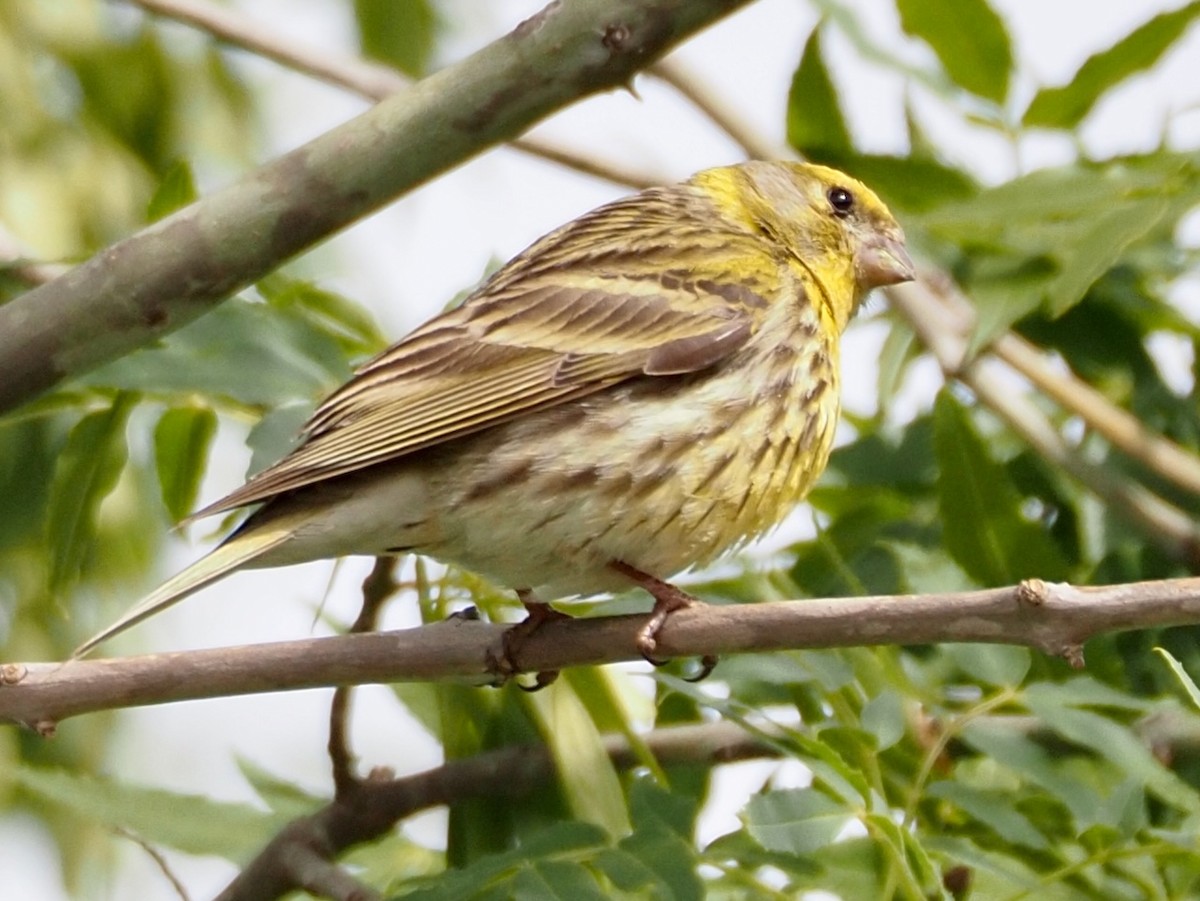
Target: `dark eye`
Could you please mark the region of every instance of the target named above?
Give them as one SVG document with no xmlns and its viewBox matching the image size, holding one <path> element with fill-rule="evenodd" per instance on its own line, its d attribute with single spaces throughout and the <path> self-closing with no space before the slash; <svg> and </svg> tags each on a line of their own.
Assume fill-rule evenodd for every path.
<svg viewBox="0 0 1200 901">
<path fill-rule="evenodd" d="M 854 206 L 854 196 L 846 189 L 842 187 L 834 187 L 828 190 L 827 196 L 835 215 L 842 217 L 849 215 Z"/>
</svg>

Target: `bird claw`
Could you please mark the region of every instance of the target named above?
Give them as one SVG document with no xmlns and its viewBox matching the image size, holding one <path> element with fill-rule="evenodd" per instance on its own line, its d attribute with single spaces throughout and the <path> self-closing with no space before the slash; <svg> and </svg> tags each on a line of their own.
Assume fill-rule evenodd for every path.
<svg viewBox="0 0 1200 901">
<path fill-rule="evenodd" d="M 495 687 L 501 687 L 523 671 L 517 662 L 517 656 L 526 642 L 547 622 L 571 618 L 546 604 L 536 601 L 530 592 L 524 590 L 517 592 L 528 613 L 526 619 L 508 628 L 501 637 L 500 646 L 488 648 L 486 659 L 486 669 L 493 679 L 490 684 Z M 518 687 L 527 692 L 536 692 L 553 683 L 558 678 L 559 670 L 545 670 L 536 673 L 533 684 L 529 685 L 518 682 Z"/>
<path fill-rule="evenodd" d="M 710 654 L 700 657 L 700 668 L 698 672 L 690 676 L 685 677 L 684 681 L 691 683 L 698 683 L 708 678 L 715 668 L 719 661 L 719 656 Z"/>
<path fill-rule="evenodd" d="M 669 583 L 658 579 L 620 561 L 613 561 L 610 565 L 614 570 L 624 575 L 655 598 L 655 604 L 648 619 L 637 632 L 636 645 L 642 657 L 657 668 L 669 662 L 653 656 L 658 644 L 658 635 L 671 614 L 678 610 L 703 604 L 701 600 Z M 699 672 L 685 681 L 698 682 L 708 677 L 720 660 L 716 655 L 706 655 L 701 658 Z"/>
</svg>

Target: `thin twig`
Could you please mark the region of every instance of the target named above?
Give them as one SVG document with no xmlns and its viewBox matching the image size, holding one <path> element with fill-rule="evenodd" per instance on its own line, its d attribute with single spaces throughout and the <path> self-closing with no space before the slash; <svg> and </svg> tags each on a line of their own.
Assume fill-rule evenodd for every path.
<svg viewBox="0 0 1200 901">
<path fill-rule="evenodd" d="M 704 85 L 698 77 L 688 72 L 676 61 L 663 61 L 646 70 L 646 74 L 657 78 L 674 89 L 739 146 L 750 159 L 769 160 L 785 158 L 792 155 L 790 151 L 765 140 L 729 106 Z"/>
<path fill-rule="evenodd" d="M 348 727 L 353 686 L 338 686 L 331 703 L 328 749 L 336 798 L 340 797 L 357 785 L 359 780 L 353 771 L 354 756 L 349 743 Z M 375 631 L 384 604 L 395 592 L 398 586 L 394 574 L 399 559 L 393 556 L 378 556 L 373 568 L 362 584 L 362 606 L 356 620 L 349 629 L 350 635 Z"/>
<path fill-rule="evenodd" d="M 1060 467 L 1100 498 L 1119 516 L 1131 523 L 1172 558 L 1181 561 L 1193 571 L 1200 571 L 1200 530 L 1190 516 L 1139 485 L 1108 468 L 1090 462 L 1069 446 L 1043 412 L 1030 399 L 1004 385 L 988 368 L 988 354 L 966 361 L 967 337 L 961 310 L 950 309 L 926 285 L 916 283 L 888 289 L 889 302 L 905 317 L 916 334 L 930 350 L 948 378 L 955 378 L 971 389 L 981 402 L 1006 421 L 1013 430 L 1048 462 Z"/>
<path fill-rule="evenodd" d="M 286 38 L 279 32 L 228 6 L 222 6 L 203 0 L 126 0 L 148 12 L 201 30 L 221 42 L 270 60 L 288 69 L 377 101 L 410 87 L 413 81 L 399 71 L 383 64 L 317 49 Z M 535 139 L 523 138 L 508 143 L 512 148 L 587 175 L 625 187 L 641 188 L 671 180 L 632 170 Z"/>
<path fill-rule="evenodd" d="M 509 747 L 454 761 L 428 771 L 396 779 L 362 781 L 349 795 L 339 798 L 315 814 L 292 822 L 284 828 L 222 893 L 217 901 L 260 901 L 277 898 L 299 886 L 292 850 L 300 847 L 306 868 L 331 876 L 336 858 L 350 847 L 379 838 L 401 820 L 423 810 L 486 795 L 518 799 L 544 786 L 553 774 L 553 760 L 545 745 Z M 644 744 L 661 763 L 711 765 L 745 759 L 776 756 L 773 748 L 728 721 L 657 729 L 644 736 Z M 627 769 L 641 764 L 641 759 L 622 735 L 603 738 L 605 749 L 617 767 Z M 320 854 L 323 870 L 313 856 Z"/>
<path fill-rule="evenodd" d="M 1029 380 L 1031 384 L 1070 412 L 1079 416 L 1088 426 L 1118 449 L 1170 483 L 1193 494 L 1200 495 L 1200 458 L 1166 438 L 1150 431 L 1132 414 L 1117 406 L 1097 390 L 1068 371 L 1064 373 L 1055 370 L 1042 351 L 1014 332 L 1007 332 L 994 340 L 986 349 Z M 971 304 L 961 295 L 948 277 L 928 280 L 925 285 L 945 309 L 936 319 L 960 335 L 967 336 L 975 326 L 975 315 Z"/>
<path fill-rule="evenodd" d="M 170 884 L 176 893 L 182 901 L 190 901 L 190 897 L 185 887 L 172 870 L 164 855 L 146 840 L 132 831 L 123 827 L 117 826 L 112 829 L 117 834 L 137 844 L 151 859 Z"/>
<path fill-rule="evenodd" d="M 933 643 L 944 641 L 1022 644 L 1082 663 L 1082 643 L 1096 635 L 1109 632 L 1200 623 L 1200 577 L 1081 588 L 1032 580 L 1013 587 L 932 595 L 862 597 L 722 606 L 702 605 L 673 613 L 661 632 L 659 649 L 668 658 L 808 648 Z M 484 685 L 494 679 L 487 657 L 498 645 L 507 626 L 457 618 L 420 628 L 104 660 L 76 660 L 66 663 L 13 663 L 0 666 L 0 722 L 23 723 L 44 734 L 52 733 L 58 721 L 86 712 L 184 700 L 339 685 L 448 680 Z M 574 666 L 641 659 L 636 638 L 648 617 L 629 615 L 550 622 L 524 641 L 513 663 L 520 672 L 541 672 Z"/>
<path fill-rule="evenodd" d="M 1151 432 L 1132 414 L 1114 404 L 1098 391 L 1069 372 L 1065 374 L 1055 371 L 1036 347 L 1015 333 L 1008 333 L 997 339 L 990 348 L 993 353 L 1027 378 L 1036 387 L 1069 411 L 1078 415 L 1087 425 L 1121 451 L 1170 483 L 1195 495 L 1200 495 L 1200 458 L 1161 435 Z"/>
</svg>

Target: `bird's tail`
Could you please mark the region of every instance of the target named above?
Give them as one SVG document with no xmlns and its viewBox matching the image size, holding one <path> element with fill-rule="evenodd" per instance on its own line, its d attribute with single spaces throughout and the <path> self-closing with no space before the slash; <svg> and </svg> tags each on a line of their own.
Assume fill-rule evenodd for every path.
<svg viewBox="0 0 1200 901">
<path fill-rule="evenodd" d="M 229 540 L 192 565 L 162 584 L 113 623 L 80 645 L 72 654 L 72 659 L 80 658 L 105 641 L 172 605 L 284 543 L 293 535 L 293 529 L 282 527 L 276 528 L 260 528 L 232 536 Z"/>
</svg>

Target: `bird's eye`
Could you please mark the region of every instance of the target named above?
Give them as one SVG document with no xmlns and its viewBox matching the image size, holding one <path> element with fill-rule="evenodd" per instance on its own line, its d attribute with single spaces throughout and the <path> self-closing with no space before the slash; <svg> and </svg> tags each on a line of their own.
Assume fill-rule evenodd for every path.
<svg viewBox="0 0 1200 901">
<path fill-rule="evenodd" d="M 835 215 L 842 217 L 849 215 L 854 206 L 854 196 L 850 191 L 839 186 L 831 188 L 828 192 L 827 196 Z"/>
</svg>

